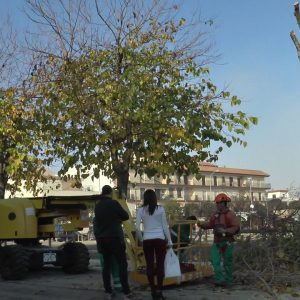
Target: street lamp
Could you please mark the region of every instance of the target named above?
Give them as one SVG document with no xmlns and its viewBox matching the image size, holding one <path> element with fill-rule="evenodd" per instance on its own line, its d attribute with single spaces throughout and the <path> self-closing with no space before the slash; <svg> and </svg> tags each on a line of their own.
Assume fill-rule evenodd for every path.
<svg viewBox="0 0 300 300">
<path fill-rule="evenodd" d="M 215 171 L 210 174 L 210 194 L 211 196 L 212 188 L 212 177 L 214 174 L 219 172 L 219 171 L 217 168 Z"/>
<path fill-rule="evenodd" d="M 269 224 L 269 213 L 268 204 L 268 200 L 265 201 L 266 207 L 266 225 L 268 228 Z"/>
<path fill-rule="evenodd" d="M 249 191 L 250 195 L 249 193 L 250 201 L 250 215 L 249 224 L 251 230 L 252 228 L 252 212 L 254 207 L 252 193 L 252 177 L 249 177 L 247 178 L 249 182 Z"/>
<path fill-rule="evenodd" d="M 249 193 L 250 202 L 251 204 L 250 203 L 250 208 L 254 209 L 252 208 L 254 208 L 253 202 L 252 191 L 252 177 L 248 177 L 249 185 L 249 191 L 250 195 Z"/>
</svg>

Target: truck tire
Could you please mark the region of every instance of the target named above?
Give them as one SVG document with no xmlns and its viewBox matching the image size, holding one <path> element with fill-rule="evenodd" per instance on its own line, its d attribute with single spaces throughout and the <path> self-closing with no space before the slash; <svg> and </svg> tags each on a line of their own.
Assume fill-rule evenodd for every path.
<svg viewBox="0 0 300 300">
<path fill-rule="evenodd" d="M 32 271 L 39 271 L 43 269 L 44 264 L 43 259 L 43 255 L 38 252 L 30 251 L 28 251 L 29 263 L 29 270 Z"/>
<path fill-rule="evenodd" d="M 73 274 L 77 274 L 84 273 L 88 271 L 89 262 L 90 256 L 89 258 L 89 253 L 87 248 L 84 244 L 75 242 L 69 242 L 65 244 L 64 243 L 63 248 L 65 260 L 63 263 L 63 271 L 66 273 Z"/>
<path fill-rule="evenodd" d="M 27 274 L 29 265 L 29 258 L 26 250 L 22 246 L 18 245 L 11 245 L 9 246 L 4 246 L 1 250 L 2 254 L 1 255 L 1 260 L 0 267 L 1 277 L 5 280 L 20 280 L 25 278 Z"/>
</svg>

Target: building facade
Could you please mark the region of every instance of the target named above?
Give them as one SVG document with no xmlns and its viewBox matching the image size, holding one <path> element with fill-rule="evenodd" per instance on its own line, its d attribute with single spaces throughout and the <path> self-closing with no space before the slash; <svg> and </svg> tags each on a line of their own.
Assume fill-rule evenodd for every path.
<svg viewBox="0 0 300 300">
<path fill-rule="evenodd" d="M 272 189 L 267 192 L 267 200 L 271 200 L 278 199 L 288 204 L 291 202 L 298 201 L 300 200 L 299 193 L 300 195 L 299 191 L 294 192 L 292 188 L 291 190 L 285 189 Z"/>
<path fill-rule="evenodd" d="M 169 179 L 156 176 L 149 178 L 145 175 L 135 175 L 134 170 L 130 171 L 130 175 L 127 196 L 129 204 L 135 206 L 139 205 L 143 198 L 143 194 L 146 189 L 151 189 L 155 190 L 159 201 L 170 200 L 174 200 L 182 204 L 189 203 L 196 203 L 200 201 L 212 201 L 219 192 L 225 192 L 234 199 L 243 199 L 253 201 L 267 201 L 267 191 L 270 190 L 270 184 L 265 181 L 270 176 L 263 171 L 221 167 L 217 165 L 203 162 L 200 166 L 201 177 L 197 179 L 195 175 L 184 176 L 170 175 Z M 96 194 L 100 193 L 103 185 L 108 184 L 112 186 L 117 184 L 102 174 L 98 178 L 94 178 L 92 168 L 90 174 L 87 178 L 81 180 L 82 188 L 76 188 L 71 179 L 66 182 L 53 173 L 48 171 L 49 180 L 38 184 L 40 189 L 39 196 L 56 195 Z M 31 191 L 22 190 L 14 196 L 21 197 L 29 197 L 33 195 Z M 69 170 L 69 175 L 75 175 L 75 170 Z"/>
<path fill-rule="evenodd" d="M 267 198 L 268 200 L 277 199 L 281 199 L 281 200 L 290 198 L 288 193 L 288 189 L 275 189 L 277 190 L 273 189 L 275 190 L 269 190 L 267 194 Z"/>
<path fill-rule="evenodd" d="M 225 192 L 232 197 L 238 199 L 247 199 L 253 201 L 265 201 L 267 198 L 267 192 L 270 188 L 270 184 L 266 182 L 266 178 L 270 176 L 263 171 L 221 167 L 217 165 L 208 163 L 201 163 L 200 168 L 201 178 L 197 178 L 193 175 L 179 177 L 175 175 L 170 176 L 169 180 L 164 178 L 156 177 L 149 178 L 145 175 L 138 176 L 134 176 L 134 171 L 130 172 L 130 182 L 128 190 L 128 197 L 130 201 L 140 202 L 144 191 L 149 188 L 154 189 L 160 201 L 167 200 L 174 200 L 185 203 L 195 203 L 199 201 L 210 201 L 214 199 L 215 195 L 221 192 Z"/>
<path fill-rule="evenodd" d="M 38 181 L 37 183 L 36 190 L 37 192 L 35 193 L 31 190 L 27 190 L 24 181 L 20 187 L 19 191 L 12 195 L 9 191 L 5 191 L 5 198 L 16 197 L 32 197 L 36 196 L 38 197 L 47 195 L 51 195 L 54 192 L 61 192 L 64 188 L 65 183 L 60 179 L 58 175 L 53 172 L 49 170 L 45 170 L 47 171 L 42 175 L 46 178 L 45 179 L 44 181 Z M 8 182 L 11 183 L 12 185 L 12 182 Z"/>
</svg>

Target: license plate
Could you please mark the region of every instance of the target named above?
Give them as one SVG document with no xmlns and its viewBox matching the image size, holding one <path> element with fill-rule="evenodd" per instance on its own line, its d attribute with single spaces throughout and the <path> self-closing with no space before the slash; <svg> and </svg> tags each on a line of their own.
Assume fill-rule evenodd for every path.
<svg viewBox="0 0 300 300">
<path fill-rule="evenodd" d="M 56 253 L 43 253 L 43 262 L 47 263 L 48 262 L 56 262 Z"/>
</svg>

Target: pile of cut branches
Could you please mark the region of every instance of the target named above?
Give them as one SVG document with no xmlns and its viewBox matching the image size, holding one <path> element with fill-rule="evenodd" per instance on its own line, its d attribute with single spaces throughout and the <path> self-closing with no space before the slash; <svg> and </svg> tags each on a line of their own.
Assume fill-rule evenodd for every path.
<svg viewBox="0 0 300 300">
<path fill-rule="evenodd" d="M 300 285 L 300 221 L 282 222 L 282 224 L 277 224 L 276 231 L 265 231 L 256 234 L 242 235 L 238 241 L 235 250 L 235 276 L 237 281 L 246 284 L 258 284 L 264 286 L 268 291 L 273 293 L 274 288 L 278 289 L 286 287 L 290 287 Z"/>
</svg>

